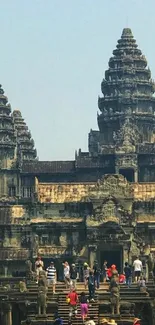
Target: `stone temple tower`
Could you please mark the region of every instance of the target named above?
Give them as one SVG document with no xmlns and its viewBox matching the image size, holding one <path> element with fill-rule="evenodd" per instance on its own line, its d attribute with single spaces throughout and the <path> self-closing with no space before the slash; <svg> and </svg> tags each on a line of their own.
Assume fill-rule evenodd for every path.
<svg viewBox="0 0 155 325">
<path fill-rule="evenodd" d="M 17 110 L 14 110 L 12 114 L 14 125 L 16 131 L 17 141 L 17 155 L 19 160 L 23 161 L 27 160 L 30 161 L 35 159 L 37 154 L 36 150 L 34 147 L 34 141 L 31 136 L 31 134 L 24 120 L 20 111 L 16 109 Z"/>
<path fill-rule="evenodd" d="M 138 47 L 130 28 L 125 28 L 122 33 L 121 39 L 119 39 L 116 48 L 113 52 L 113 56 L 109 59 L 109 66 L 105 73 L 105 77 L 101 84 L 101 89 L 103 96 L 98 98 L 98 105 L 100 112 L 97 116 L 99 131 L 95 131 L 91 130 L 89 136 L 89 153 L 91 157 L 110 157 L 111 173 L 121 173 L 130 181 L 154 181 L 151 167 L 146 161 L 146 167 L 143 162 L 155 152 L 155 147 L 154 143 L 155 135 L 155 99 L 154 95 L 155 89 L 155 85 L 151 77 L 151 73 L 145 57 Z"/>
<path fill-rule="evenodd" d="M 16 155 L 16 138 L 13 120 L 10 114 L 11 112 L 11 107 L 6 96 L 4 94 L 4 89 L 3 91 L 1 84 L 0 86 L 0 196 L 7 196 L 8 194 L 8 185 L 11 184 L 14 188 L 14 177 L 12 174 L 12 168 L 14 167 Z"/>
<path fill-rule="evenodd" d="M 34 147 L 34 142 L 29 131 L 27 126 L 23 119 L 20 111 L 15 110 L 11 116 L 11 107 L 6 96 L 4 95 L 4 91 L 0 84 L 0 199 L 5 201 L 7 197 L 13 198 L 20 197 L 21 193 L 20 186 L 20 175 L 19 175 L 21 163 L 25 160 L 30 161 L 35 160 L 36 156 L 36 151 Z"/>
</svg>

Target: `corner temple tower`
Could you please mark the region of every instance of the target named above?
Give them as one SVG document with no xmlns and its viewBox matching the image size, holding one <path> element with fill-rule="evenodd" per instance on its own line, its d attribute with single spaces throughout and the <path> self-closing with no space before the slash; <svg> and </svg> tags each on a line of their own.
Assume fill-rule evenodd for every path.
<svg viewBox="0 0 155 325">
<path fill-rule="evenodd" d="M 130 181 L 149 181 L 153 180 L 152 176 L 151 166 L 147 168 L 141 167 L 141 162 L 148 159 L 148 154 L 151 153 L 151 157 L 155 150 L 154 144 L 155 128 L 155 97 L 153 96 L 155 89 L 155 85 L 152 79 L 150 70 L 147 66 L 147 60 L 138 47 L 130 28 L 125 28 L 122 33 L 121 39 L 119 39 L 116 48 L 113 52 L 113 56 L 109 59 L 109 68 L 105 72 L 105 77 L 101 84 L 101 89 L 103 96 L 98 98 L 98 105 L 100 112 L 98 115 L 98 121 L 99 131 L 95 131 L 91 130 L 89 136 L 89 152 L 92 157 L 110 155 L 111 159 L 111 171 L 120 172 Z"/>
</svg>

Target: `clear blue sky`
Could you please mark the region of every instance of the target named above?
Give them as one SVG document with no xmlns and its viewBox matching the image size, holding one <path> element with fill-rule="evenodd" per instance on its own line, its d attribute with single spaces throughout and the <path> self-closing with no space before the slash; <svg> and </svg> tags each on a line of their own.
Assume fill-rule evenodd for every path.
<svg viewBox="0 0 155 325">
<path fill-rule="evenodd" d="M 0 59 L 1 64 L 0 73 L 0 81 L 8 97 L 13 109 L 17 108 L 21 110 L 34 138 L 40 160 L 63 160 L 74 159 L 75 150 L 79 148 L 86 152 L 89 128 L 97 129 L 96 119 L 97 115 L 97 99 L 100 92 L 100 84 L 113 49 L 114 49 L 124 27 L 130 27 L 133 32 L 139 46 L 148 59 L 148 64 L 152 71 L 152 76 L 155 77 L 155 0 L 41 0 L 0 0 L 0 38 L 1 42 Z"/>
</svg>

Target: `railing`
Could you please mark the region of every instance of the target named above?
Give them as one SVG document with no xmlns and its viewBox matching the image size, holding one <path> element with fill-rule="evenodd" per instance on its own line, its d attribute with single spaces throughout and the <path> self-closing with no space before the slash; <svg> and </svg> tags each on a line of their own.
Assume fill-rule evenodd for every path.
<svg viewBox="0 0 155 325">
<path fill-rule="evenodd" d="M 25 260 L 29 258 L 29 250 L 25 249 L 11 248 L 1 248 L 0 251 L 0 261 L 5 260 Z"/>
<path fill-rule="evenodd" d="M 71 249 L 68 248 L 63 246 L 56 247 L 46 246 L 40 246 L 39 249 L 39 255 L 44 256 L 55 256 L 59 255 L 57 256 L 64 255 L 70 255 L 72 254 Z"/>
</svg>

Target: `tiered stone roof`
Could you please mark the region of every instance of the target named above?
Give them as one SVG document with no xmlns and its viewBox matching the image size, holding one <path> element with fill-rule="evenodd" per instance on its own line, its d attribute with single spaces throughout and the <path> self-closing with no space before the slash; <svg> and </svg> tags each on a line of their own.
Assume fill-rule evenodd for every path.
<svg viewBox="0 0 155 325">
<path fill-rule="evenodd" d="M 34 146 L 34 141 L 31 136 L 31 134 L 24 120 L 20 111 L 18 110 L 14 110 L 12 114 L 14 124 L 17 135 L 17 149 L 18 157 L 19 155 L 22 159 L 23 160 L 33 160 L 35 159 L 37 154 L 36 150 Z"/>
<path fill-rule="evenodd" d="M 54 173 L 60 173 L 58 174 L 65 173 L 73 173 L 75 170 L 75 161 L 37 161 L 29 162 L 25 161 L 22 165 L 22 172 L 25 173 L 31 174 L 32 173 Z"/>
<path fill-rule="evenodd" d="M 101 84 L 101 89 L 103 96 L 98 98 L 98 106 L 101 113 L 97 117 L 98 120 L 99 132 L 91 131 L 89 137 L 89 151 L 100 151 L 101 145 L 116 145 L 117 140 L 115 136 L 118 132 L 122 132 L 122 128 L 124 128 L 124 123 L 129 131 L 129 126 L 133 125 L 131 129 L 138 131 L 139 135 L 137 141 L 137 145 L 143 143 L 154 143 L 154 133 L 155 117 L 154 113 L 155 109 L 155 98 L 153 95 L 155 91 L 155 84 L 151 78 L 151 73 L 149 67 L 147 67 L 147 60 L 138 47 L 132 33 L 131 29 L 125 28 L 122 33 L 121 39 L 119 39 L 116 48 L 113 52 L 113 56 L 109 59 L 109 67 L 105 72 L 105 77 Z"/>
<path fill-rule="evenodd" d="M 11 154 L 11 156 L 14 156 L 14 151 L 16 144 L 16 140 L 13 121 L 11 114 L 10 116 L 11 111 L 11 107 L 9 103 L 8 105 L 8 100 L 6 96 L 4 94 L 4 89 L 3 91 L 1 84 L 0 86 L 0 151 L 4 150 L 6 154 Z"/>
</svg>

